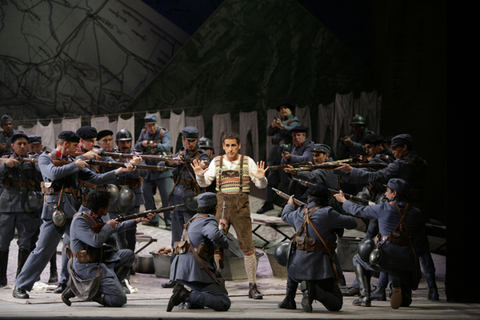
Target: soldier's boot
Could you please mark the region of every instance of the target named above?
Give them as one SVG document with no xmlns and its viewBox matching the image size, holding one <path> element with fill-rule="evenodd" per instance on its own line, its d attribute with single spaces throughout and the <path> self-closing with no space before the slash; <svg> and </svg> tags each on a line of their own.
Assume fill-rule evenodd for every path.
<svg viewBox="0 0 480 320">
<path fill-rule="evenodd" d="M 9 251 L 0 251 L 0 287 L 3 287 L 7 285 L 7 275 L 8 261 L 8 257 Z"/>
<path fill-rule="evenodd" d="M 92 301 L 98 302 L 100 304 L 104 306 L 105 306 L 105 302 L 104 299 L 105 295 L 101 292 L 98 292 L 92 299 Z"/>
<path fill-rule="evenodd" d="M 122 266 L 118 268 L 115 272 L 118 279 L 121 283 L 126 278 L 130 271 L 130 266 L 122 265 Z"/>
<path fill-rule="evenodd" d="M 286 295 L 284 299 L 281 303 L 278 304 L 278 308 L 292 309 L 296 309 L 295 297 L 298 286 L 298 283 L 295 282 L 289 278 L 287 280 Z"/>
<path fill-rule="evenodd" d="M 18 299 L 28 299 L 29 297 L 29 296 L 25 289 L 20 288 L 15 285 L 12 293 L 13 297 L 17 298 Z"/>
<path fill-rule="evenodd" d="M 392 294 L 390 298 L 390 303 L 392 308 L 394 309 L 398 309 L 402 304 L 403 296 L 402 297 L 402 292 L 401 283 L 399 278 L 393 278 L 392 283 Z"/>
<path fill-rule="evenodd" d="M 186 302 L 186 300 L 190 295 L 190 291 L 189 291 L 182 285 L 178 283 L 177 283 L 173 289 L 173 293 L 169 300 L 166 311 L 169 312 L 176 306 L 183 302 Z"/>
<path fill-rule="evenodd" d="M 30 251 L 28 250 L 19 250 L 18 253 L 17 271 L 16 275 L 17 277 L 20 273 L 23 267 L 23 266 L 28 258 L 29 254 L 30 256 Z"/>
<path fill-rule="evenodd" d="M 313 311 L 312 304 L 314 299 L 316 295 L 316 286 L 308 281 L 304 281 L 303 283 L 302 281 L 301 289 L 303 293 L 302 302 L 301 302 L 303 310 L 306 312 L 310 313 Z"/>
<path fill-rule="evenodd" d="M 58 274 L 56 261 L 56 251 L 52 256 L 50 260 L 50 276 L 48 282 L 49 283 L 54 283 L 58 282 Z"/>
<path fill-rule="evenodd" d="M 386 301 L 386 298 L 385 287 L 381 286 L 382 285 L 377 285 L 374 291 L 372 291 L 370 296 L 371 298 L 371 300 Z"/>
<path fill-rule="evenodd" d="M 352 302 L 353 305 L 358 306 L 370 307 L 371 305 L 370 292 L 370 283 L 369 278 L 367 274 L 367 271 L 359 264 L 358 264 L 354 266 L 354 269 L 359 286 L 360 294 L 358 298 Z"/>
<path fill-rule="evenodd" d="M 436 286 L 429 287 L 428 300 L 434 301 L 438 301 L 439 299 L 439 295 L 437 286 L 435 285 Z"/>
<path fill-rule="evenodd" d="M 66 287 L 68 288 L 63 292 L 61 297 L 63 302 L 68 306 L 71 306 L 71 302 L 72 301 L 68 300 L 76 296 L 75 295 L 71 289 L 70 287 Z"/>
</svg>

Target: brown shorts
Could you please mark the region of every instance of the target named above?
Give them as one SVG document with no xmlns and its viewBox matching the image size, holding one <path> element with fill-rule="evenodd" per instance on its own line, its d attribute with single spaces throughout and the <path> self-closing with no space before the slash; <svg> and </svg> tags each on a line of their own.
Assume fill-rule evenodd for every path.
<svg viewBox="0 0 480 320">
<path fill-rule="evenodd" d="M 254 250 L 252 236 L 252 225 L 250 213 L 249 198 L 249 193 L 243 193 L 240 195 L 228 195 L 217 193 L 217 208 L 216 217 L 217 221 L 222 218 L 223 204 L 224 200 L 226 204 L 225 217 L 229 226 L 233 226 L 238 238 L 240 250 L 245 251 L 249 251 Z"/>
</svg>

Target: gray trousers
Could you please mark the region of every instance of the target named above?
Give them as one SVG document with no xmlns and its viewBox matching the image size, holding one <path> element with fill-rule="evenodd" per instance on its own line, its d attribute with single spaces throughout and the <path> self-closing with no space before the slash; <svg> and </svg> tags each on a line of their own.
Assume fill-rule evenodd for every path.
<svg viewBox="0 0 480 320">
<path fill-rule="evenodd" d="M 70 227 L 72 219 L 68 219 L 63 227 L 56 227 L 52 220 L 44 220 L 41 226 L 40 233 L 36 248 L 34 250 L 29 256 L 16 280 L 15 285 L 20 288 L 30 291 L 33 287 L 34 284 L 50 260 L 52 256 L 56 251 L 57 246 L 64 233 L 69 237 Z M 62 279 L 69 274 L 68 269 L 68 260 L 65 256 L 65 264 L 62 254 Z M 66 279 L 65 281 L 62 283 L 66 283 Z"/>
<path fill-rule="evenodd" d="M 181 280 L 177 280 L 178 282 L 191 288 L 192 290 L 189 297 L 185 301 L 199 306 L 207 307 L 212 309 L 216 311 L 227 311 L 231 305 L 231 301 L 228 296 L 227 292 L 217 283 L 190 282 Z"/>
<path fill-rule="evenodd" d="M 151 210 L 156 209 L 154 198 L 155 193 L 157 188 L 158 188 L 161 197 L 162 203 L 164 207 L 168 206 L 168 197 L 173 187 L 173 177 L 168 177 L 166 178 L 156 179 L 152 180 L 148 179 L 144 179 L 142 182 L 143 198 L 144 196 L 145 208 L 147 210 Z M 171 212 L 165 212 L 164 217 L 166 225 L 171 224 Z M 158 214 L 152 220 L 152 222 L 158 221 Z"/>
</svg>

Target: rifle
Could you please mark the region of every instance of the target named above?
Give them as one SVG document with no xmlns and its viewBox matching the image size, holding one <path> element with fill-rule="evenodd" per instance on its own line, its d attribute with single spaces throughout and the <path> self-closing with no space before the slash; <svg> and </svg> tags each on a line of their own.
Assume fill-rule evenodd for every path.
<svg viewBox="0 0 480 320">
<path fill-rule="evenodd" d="M 138 156 L 145 160 L 162 161 L 177 161 L 188 162 L 192 162 L 193 159 L 181 158 L 175 158 L 171 156 L 159 155 L 148 155 L 147 153 L 141 154 L 135 155 L 137 154 L 118 153 L 112 152 L 107 152 L 103 151 L 98 154 L 101 156 L 109 156 L 113 158 L 117 158 L 122 159 L 122 158 L 129 159 L 133 158 L 134 156 Z"/>
<path fill-rule="evenodd" d="M 296 168 L 300 166 L 309 165 L 311 164 L 308 162 L 301 162 L 299 163 L 293 163 L 289 164 L 279 165 L 270 166 L 269 169 L 271 170 L 275 170 L 284 169 L 288 167 L 289 166 Z"/>
<path fill-rule="evenodd" d="M 125 163 L 121 162 L 111 161 L 99 161 L 92 158 L 92 159 L 86 161 L 87 164 L 92 165 L 115 167 L 125 167 Z M 160 171 L 169 170 L 173 170 L 174 168 L 173 167 L 163 166 L 146 165 L 138 164 L 133 164 L 131 165 L 139 169 L 152 170 Z"/>
<path fill-rule="evenodd" d="M 224 268 L 224 252 L 223 248 L 219 247 L 218 247 L 216 251 L 219 255 L 219 268 L 222 269 Z M 226 204 L 224 200 L 223 204 L 222 215 L 222 219 L 226 218 L 225 217 Z M 221 224 L 219 228 L 224 234 L 226 234 L 226 230 L 224 228 L 224 224 Z"/>
<path fill-rule="evenodd" d="M 371 201 L 358 197 L 348 194 L 344 193 L 345 198 L 349 200 L 357 202 L 364 205 L 375 205 L 376 203 L 372 201 Z M 294 180 L 300 183 L 305 186 L 309 187 L 316 186 L 316 184 L 300 179 L 294 177 L 293 180 Z M 334 189 L 328 188 L 332 195 L 335 194 L 339 193 L 340 191 Z"/>
<path fill-rule="evenodd" d="M 119 216 L 115 219 L 119 222 L 121 222 L 138 218 L 145 217 L 149 214 L 152 213 L 160 213 L 170 211 L 172 211 L 179 207 L 183 206 L 185 204 L 178 204 L 180 205 L 176 205 L 162 208 L 153 210 L 146 211 L 141 213 L 134 214 L 126 216 Z M 103 223 L 92 226 L 92 228 L 95 233 L 99 233 L 103 227 L 106 223 Z"/>
<path fill-rule="evenodd" d="M 272 188 L 277 194 L 283 198 L 288 200 L 290 197 L 291 196 L 275 188 Z M 303 205 L 307 206 L 307 204 L 295 198 L 293 198 L 294 203 L 298 206 L 302 206 Z"/>
<path fill-rule="evenodd" d="M 327 170 L 333 170 L 339 167 L 340 165 L 341 164 L 337 164 L 323 163 L 324 164 L 312 165 L 306 165 L 295 168 L 290 170 L 291 171 L 299 172 L 302 171 L 310 171 L 318 169 Z M 387 167 L 388 165 L 384 163 L 353 163 L 349 166 L 356 168 L 369 168 L 382 169 Z"/>
</svg>

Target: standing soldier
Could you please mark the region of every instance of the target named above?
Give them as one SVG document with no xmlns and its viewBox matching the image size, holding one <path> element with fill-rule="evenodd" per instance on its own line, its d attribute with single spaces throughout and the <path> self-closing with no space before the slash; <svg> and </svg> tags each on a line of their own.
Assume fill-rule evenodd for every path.
<svg viewBox="0 0 480 320">
<path fill-rule="evenodd" d="M 350 124 L 352 128 L 353 134 L 349 136 L 345 136 L 339 148 L 340 158 L 354 157 L 360 155 L 366 155 L 365 139 L 368 135 L 374 133 L 374 132 L 368 129 L 365 122 L 364 118 L 360 115 L 356 114 L 352 119 Z"/>
<path fill-rule="evenodd" d="M 16 280 L 13 292 L 14 297 L 20 299 L 28 299 L 30 295 L 25 291 L 30 291 L 41 273 L 55 251 L 60 240 L 65 233 L 69 237 L 71 221 L 79 206 L 77 195 L 78 183 L 79 179 L 98 185 L 114 180 L 120 173 L 131 171 L 134 167 L 130 164 L 126 164 L 126 166 L 104 174 L 97 174 L 85 168 L 86 162 L 80 159 L 73 160 L 80 138 L 74 131 L 63 131 L 58 135 L 57 148 L 51 152 L 43 152 L 38 159 L 38 164 L 43 180 L 41 185 L 42 191 L 45 195 L 42 216 L 43 222 L 36 248 L 29 256 Z M 55 292 L 61 293 L 66 287 L 66 282 L 69 276 L 67 264 L 68 260 L 65 256 L 62 260 L 61 281 Z M 58 160 L 72 162 L 61 166 L 55 166 L 54 161 Z"/>
<path fill-rule="evenodd" d="M 257 266 L 252 237 L 252 226 L 250 213 L 249 196 L 249 183 L 251 179 L 257 188 L 265 188 L 267 184 L 267 179 L 264 175 L 268 169 L 263 161 L 257 164 L 249 157 L 238 154 L 241 147 L 239 134 L 231 132 L 226 134 L 222 138 L 222 145 L 226 155 L 218 156 L 212 161 L 207 169 L 203 169 L 199 160 L 193 160 L 192 166 L 195 172 L 199 186 L 204 187 L 209 186 L 216 178 L 218 204 L 216 218 L 219 221 L 222 216 L 222 210 L 224 202 L 226 208 L 224 214 L 228 224 L 233 226 L 237 234 L 240 248 L 244 254 L 245 267 L 249 283 L 249 298 L 258 299 L 263 299 L 263 295 L 259 291 L 256 284 L 256 272 Z"/>
<path fill-rule="evenodd" d="M 36 199 L 39 203 L 37 209 L 35 209 L 35 214 L 37 215 L 39 222 L 39 226 L 36 231 L 33 237 L 31 242 L 30 251 L 33 251 L 35 249 L 39 234 L 42 221 L 41 217 L 42 211 L 42 207 L 43 197 L 39 191 L 39 186 L 42 179 L 41 173 L 37 170 L 37 176 L 36 180 L 38 185 L 38 190 L 32 191 L 30 197 L 36 197 L 31 199 Z M 43 148 L 42 137 L 40 136 L 31 135 L 28 140 L 29 156 L 31 158 L 37 159 L 41 153 Z M 50 275 L 47 283 L 54 283 L 58 282 L 57 259 L 56 260 L 57 252 L 55 251 L 50 260 Z"/>
<path fill-rule="evenodd" d="M 6 276 L 10 243 L 14 236 L 16 228 L 18 232 L 18 256 L 17 275 L 19 274 L 30 253 L 31 240 L 38 228 L 39 223 L 38 216 L 33 212 L 36 208 L 31 208 L 28 202 L 29 190 L 35 186 L 36 174 L 34 163 L 24 162 L 18 159 L 18 157 L 26 157 L 28 149 L 28 136 L 22 133 L 16 133 L 11 138 L 11 146 L 14 152 L 8 156 L 5 155 L 0 164 L 0 177 L 4 182 L 5 189 L 0 198 L 0 287 L 7 285 L 7 278 Z"/>
<path fill-rule="evenodd" d="M 11 140 L 14 134 L 18 133 L 17 132 L 13 127 L 13 121 L 11 117 L 5 114 L 0 119 L 0 126 L 3 131 L 0 135 L 0 155 L 3 154 L 8 154 L 12 152 L 13 151 L 11 145 L 12 144 Z"/>
<path fill-rule="evenodd" d="M 144 118 L 146 127 L 142 131 L 135 145 L 135 149 L 143 153 L 156 154 L 166 154 L 171 152 L 171 141 L 170 134 L 168 130 L 159 126 L 155 115 L 148 115 Z M 146 210 L 152 210 L 156 209 L 154 197 L 157 188 L 160 194 L 162 202 L 162 206 L 167 206 L 168 202 L 168 196 L 172 189 L 173 184 L 172 173 L 169 169 L 164 171 L 149 171 L 147 176 L 143 181 L 142 186 Z M 164 213 L 165 227 L 167 230 L 171 230 L 171 212 Z M 144 222 L 143 224 L 154 226 L 159 226 L 159 218 L 157 214 L 150 222 Z M 157 165 L 157 162 L 153 160 L 148 160 L 144 162 L 148 165 Z"/>
<path fill-rule="evenodd" d="M 195 178 L 195 174 L 189 162 L 194 159 L 207 162 L 209 161 L 207 153 L 198 147 L 197 143 L 198 135 L 198 129 L 191 126 L 187 126 L 182 131 L 182 140 L 184 145 L 178 153 L 173 157 L 181 160 L 170 161 L 166 163 L 169 166 L 174 166 L 173 172 L 174 180 L 173 190 L 169 196 L 169 206 L 180 204 L 184 204 L 184 197 L 201 194 L 204 188 L 200 188 Z M 172 217 L 172 234 L 171 241 L 172 249 L 175 242 L 180 240 L 184 225 L 194 216 L 196 212 L 188 209 L 185 205 L 174 210 Z M 174 281 L 170 281 L 161 285 L 165 288 L 173 288 L 175 285 Z M 175 256 L 172 256 L 172 261 Z"/>
<path fill-rule="evenodd" d="M 197 145 L 202 149 L 206 151 L 209 157 L 209 162 L 213 161 L 215 154 L 212 141 L 209 138 L 203 137 L 198 140 Z M 214 180 L 213 183 L 204 189 L 208 192 L 215 192 L 216 188 L 216 184 Z"/>
<path fill-rule="evenodd" d="M 140 212 L 140 207 L 144 202 L 142 187 L 142 179 L 148 175 L 147 169 L 137 169 L 118 177 L 113 183 L 117 186 L 119 193 L 119 197 L 117 201 L 111 204 L 108 216 L 110 219 L 114 219 L 120 215 L 125 216 L 135 214 Z M 137 226 L 134 224 L 129 228 L 115 233 L 114 236 L 117 242 L 119 249 L 129 249 L 135 252 Z M 134 154 L 132 146 L 133 137 L 129 130 L 123 128 L 117 132 L 115 139 L 117 147 L 114 152 L 126 154 Z M 128 273 L 125 279 L 122 283 L 125 293 L 131 293 L 125 281 L 130 281 L 130 273 Z M 145 164 L 140 156 L 134 156 L 131 161 L 138 164 Z M 127 158 L 115 159 L 115 161 L 126 163 L 128 162 Z M 111 137 L 106 136 L 101 139 L 109 141 Z"/>
<path fill-rule="evenodd" d="M 267 131 L 267 135 L 272 137 L 272 141 L 273 145 L 269 152 L 267 160 L 269 166 L 280 165 L 282 158 L 282 153 L 285 151 L 290 151 L 291 149 L 292 138 L 288 131 L 294 128 L 301 125 L 299 119 L 293 115 L 292 111 L 295 106 L 285 103 L 280 105 L 276 108 L 280 113 L 281 119 L 276 118 L 268 128 Z M 270 170 L 268 174 L 268 184 L 266 188 L 266 196 L 264 205 L 256 212 L 260 214 L 264 213 L 273 209 L 273 201 L 275 193 L 271 187 L 277 187 L 281 180 L 283 175 L 285 178 L 285 175 L 279 171 L 275 170 Z M 284 186 L 286 189 L 288 186 Z"/>
</svg>

